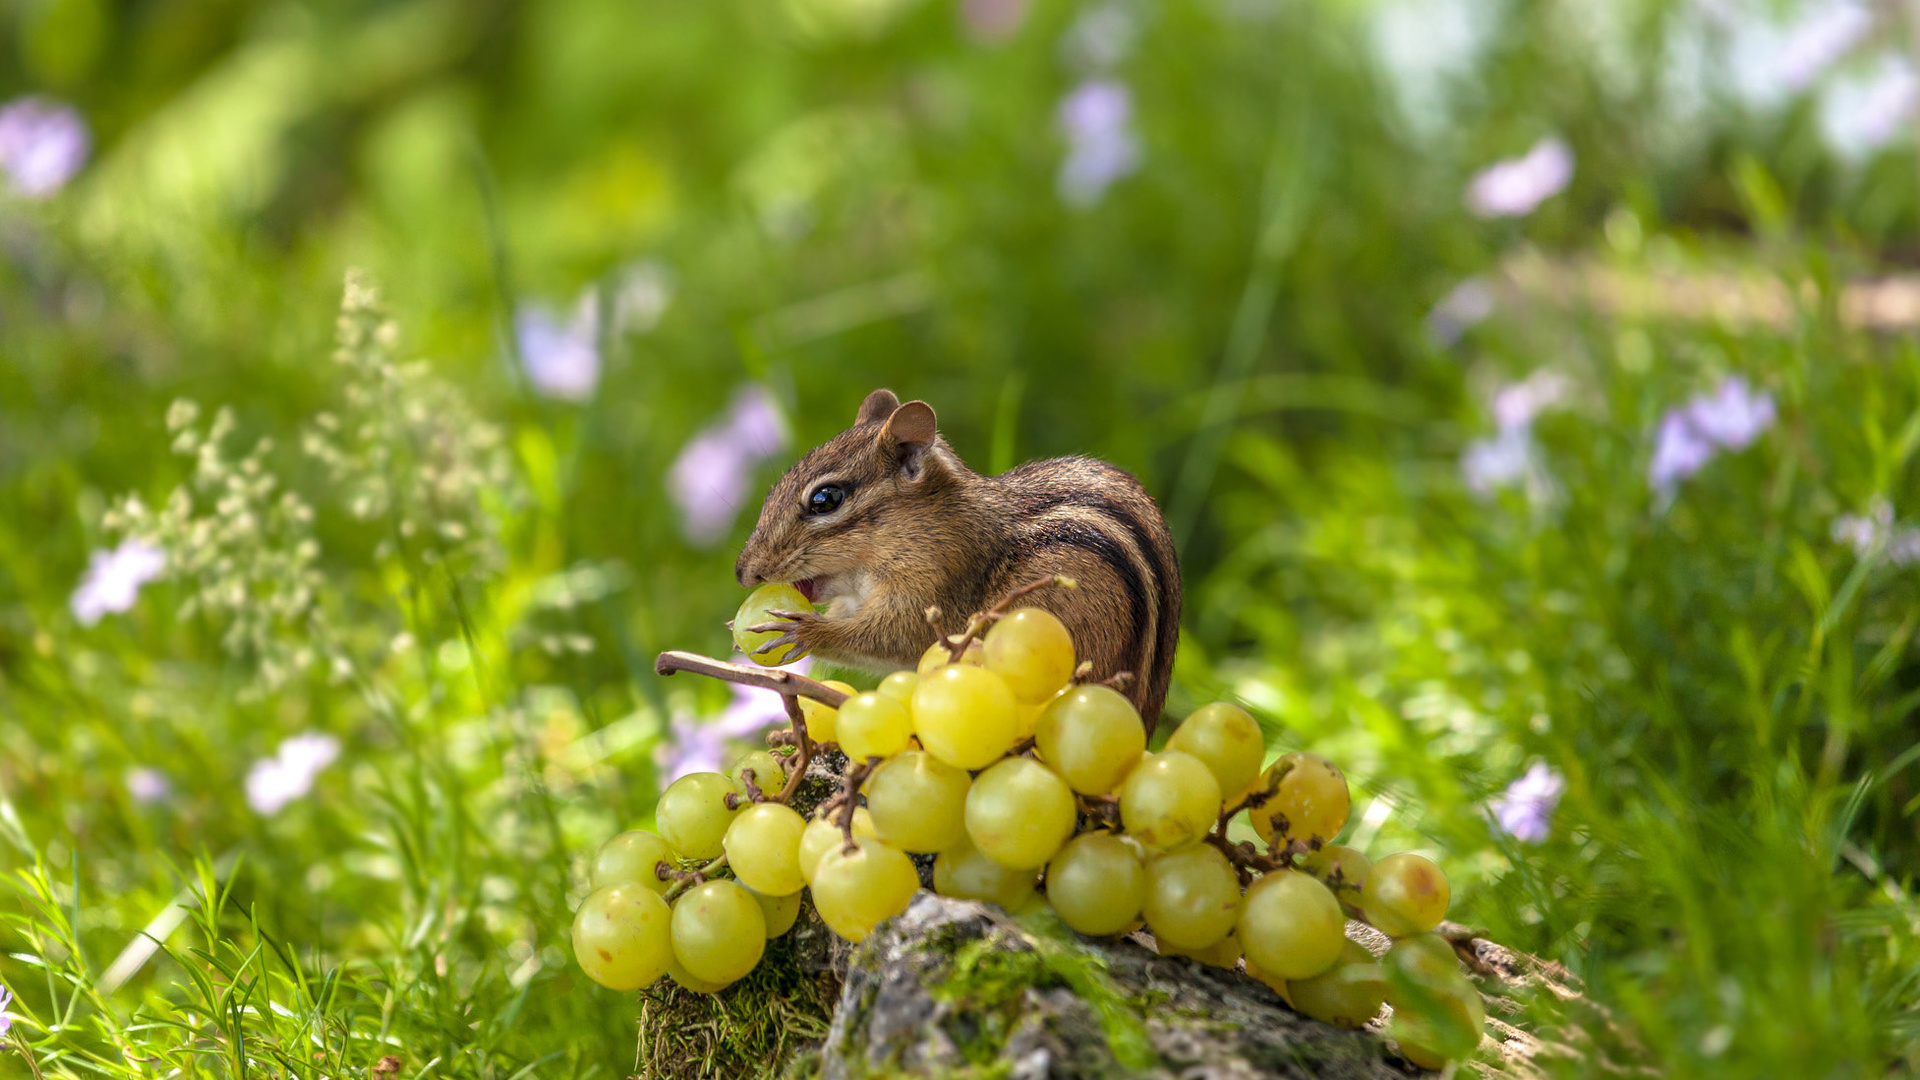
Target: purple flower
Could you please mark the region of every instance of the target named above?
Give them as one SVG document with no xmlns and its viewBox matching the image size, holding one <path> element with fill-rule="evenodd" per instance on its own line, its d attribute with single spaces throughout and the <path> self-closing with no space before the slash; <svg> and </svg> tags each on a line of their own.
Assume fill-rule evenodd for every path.
<svg viewBox="0 0 1920 1080">
<path fill-rule="evenodd" d="M 590 290 L 581 297 L 571 318 L 564 321 L 546 306 L 524 302 L 515 313 L 515 328 L 522 364 L 535 391 L 548 398 L 579 403 L 592 397 L 600 377 L 599 322 L 595 294 Z"/>
<path fill-rule="evenodd" d="M 247 800 L 252 808 L 263 816 L 273 816 L 293 801 L 309 794 L 319 773 L 339 757 L 342 748 L 339 740 L 328 734 L 307 733 L 292 737 L 279 744 L 275 756 L 257 761 L 249 771 L 245 783 Z"/>
<path fill-rule="evenodd" d="M 1494 395 L 1492 409 L 1498 428 L 1505 429 L 1530 426 L 1539 413 L 1564 401 L 1573 390 L 1572 382 L 1559 371 L 1543 368 L 1535 372 L 1523 381 L 1504 387 Z"/>
<path fill-rule="evenodd" d="M 987 43 L 995 43 L 1009 39 L 1017 32 L 1029 9 L 1032 0 L 964 0 L 961 6 L 961 14 L 964 26 L 975 40 Z"/>
<path fill-rule="evenodd" d="M 1714 445 L 1693 427 L 1682 410 L 1670 410 L 1663 417 L 1657 432 L 1654 453 L 1649 468 L 1649 484 L 1667 500 L 1679 483 L 1704 467 L 1716 453 Z"/>
<path fill-rule="evenodd" d="M 157 769 L 145 766 L 128 769 L 123 780 L 130 796 L 136 803 L 148 804 L 162 801 L 171 794 L 172 786 L 166 774 Z"/>
<path fill-rule="evenodd" d="M 0 985 L 0 1036 L 5 1036 L 11 1031 L 12 1017 L 8 1011 L 14 999 L 12 993 L 4 985 Z"/>
<path fill-rule="evenodd" d="M 1865 158 L 1891 141 L 1902 129 L 1920 103 L 1920 77 L 1906 60 L 1891 52 L 1882 58 L 1879 70 L 1867 79 L 1836 80 L 1822 97 L 1820 112 L 1821 126 L 1829 144 L 1843 158 L 1854 162 Z"/>
<path fill-rule="evenodd" d="M 1464 481 L 1472 492 L 1483 497 L 1526 480 L 1535 469 L 1537 453 L 1529 427 L 1502 430 L 1492 437 L 1475 440 L 1468 445 L 1461 458 L 1461 468 Z"/>
<path fill-rule="evenodd" d="M 14 189 L 29 198 L 45 198 L 59 191 L 81 168 L 90 152 L 90 135 L 85 121 L 73 107 L 31 95 L 0 106 L 0 169 Z"/>
<path fill-rule="evenodd" d="M 124 612 L 132 608 L 141 586 L 163 575 L 167 562 L 165 550 L 140 539 L 128 539 L 111 551 L 96 551 L 91 555 L 88 569 L 70 599 L 70 608 L 81 625 L 93 626 L 106 614 Z"/>
<path fill-rule="evenodd" d="M 1534 763 L 1522 777 L 1511 784 L 1504 793 L 1490 802 L 1488 808 L 1500 830 L 1525 843 L 1540 843 L 1550 835 L 1553 814 L 1566 787 L 1566 779 L 1544 763 Z"/>
<path fill-rule="evenodd" d="M 1540 140 L 1524 157 L 1500 161 L 1477 174 L 1470 183 L 1465 202 L 1472 213 L 1483 218 L 1526 216 L 1540 204 L 1566 187 L 1574 173 L 1574 157 L 1568 144 L 1555 136 Z"/>
<path fill-rule="evenodd" d="M 1486 497 L 1499 489 L 1525 483 L 1530 498 L 1539 501 L 1552 497 L 1553 486 L 1532 434 L 1532 425 L 1538 414 L 1560 403 L 1572 392 L 1572 382 L 1564 375 L 1552 369 L 1540 369 L 1521 382 L 1507 385 L 1494 394 L 1491 405 L 1496 425 L 1496 435 L 1471 442 L 1462 454 L 1461 467 L 1464 482 L 1474 494 Z"/>
<path fill-rule="evenodd" d="M 683 533 L 694 544 L 706 547 L 725 537 L 751 489 L 753 469 L 785 448 L 789 435 L 787 425 L 769 393 L 757 384 L 742 388 L 723 417 L 700 431 L 687 443 L 670 468 L 667 480 L 668 493 L 681 511 Z"/>
<path fill-rule="evenodd" d="M 1752 390 L 1742 377 L 1733 376 L 1724 380 L 1712 395 L 1692 398 L 1686 408 L 1687 419 L 1707 439 L 1725 449 L 1740 450 L 1752 444 L 1776 419 L 1775 405 L 1769 394 Z"/>
<path fill-rule="evenodd" d="M 1740 451 L 1753 443 L 1777 419 L 1773 399 L 1764 391 L 1753 391 L 1741 376 L 1730 376 L 1710 395 L 1696 395 L 1683 405 L 1666 411 L 1656 433 L 1654 452 L 1649 467 L 1649 482 L 1663 505 L 1670 501 L 1679 483 L 1700 470 L 1722 450 Z"/>
<path fill-rule="evenodd" d="M 657 756 L 663 787 L 681 776 L 696 772 L 717 772 L 723 769 L 727 744 L 731 741 L 754 738 L 772 728 L 789 722 L 781 694 L 771 690 L 733 684 L 731 702 L 720 714 L 705 720 L 689 715 L 677 715 L 671 720 L 669 741 L 661 746 Z M 804 674 L 811 666 L 810 657 L 778 669 Z"/>
<path fill-rule="evenodd" d="M 1088 207 L 1098 202 L 1112 184 L 1138 170 L 1142 149 L 1131 129 L 1132 97 L 1127 85 L 1112 80 L 1094 79 L 1079 84 L 1061 103 L 1057 116 L 1068 142 L 1068 154 L 1057 175 L 1057 189 L 1062 200 L 1072 207 Z"/>
<path fill-rule="evenodd" d="M 1425 323 L 1428 334 L 1442 346 L 1452 346 L 1470 329 L 1492 314 L 1496 306 L 1497 298 L 1492 286 L 1484 277 L 1474 276 L 1460 282 L 1433 306 L 1426 318 Z"/>
</svg>

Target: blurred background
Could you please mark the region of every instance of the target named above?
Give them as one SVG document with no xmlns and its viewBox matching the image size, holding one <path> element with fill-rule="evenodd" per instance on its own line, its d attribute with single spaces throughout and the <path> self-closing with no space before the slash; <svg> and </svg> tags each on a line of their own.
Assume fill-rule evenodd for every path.
<svg viewBox="0 0 1920 1080">
<path fill-rule="evenodd" d="M 1573 969 L 1600 1012 L 1532 1000 L 1519 1016 L 1564 1048 L 1539 1064 L 1556 1076 L 1647 1066 L 1681 1076 L 1884 1076 L 1920 1067 L 1920 663 L 1915 662 L 1920 328 L 1920 12 L 1895 0 L 1058 0 L 546 0 L 9 0 L 0 6 L 0 972 L 0 1029 L 44 1076 L 360 1075 L 389 1054 L 405 1077 L 626 1076 L 637 1008 L 578 976 L 565 935 L 590 852 L 618 829 L 645 824 L 663 779 L 736 753 L 776 718 L 755 698 L 651 674 L 661 648 L 726 655 L 735 558 L 768 483 L 881 385 L 932 402 L 957 452 L 983 472 L 1058 453 L 1093 453 L 1140 475 L 1179 538 L 1188 601 L 1171 716 L 1223 695 L 1256 711 L 1276 753 L 1308 747 L 1336 759 L 1355 783 L 1354 846 L 1431 853 L 1453 877 L 1455 917 Z"/>
</svg>

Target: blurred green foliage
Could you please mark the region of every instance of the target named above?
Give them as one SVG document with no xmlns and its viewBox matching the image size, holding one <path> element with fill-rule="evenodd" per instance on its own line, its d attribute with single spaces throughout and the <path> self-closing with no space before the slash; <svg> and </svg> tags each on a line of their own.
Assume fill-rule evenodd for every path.
<svg viewBox="0 0 1920 1080">
<path fill-rule="evenodd" d="M 1556 1003 L 1530 1002 L 1529 1018 L 1589 1056 L 1544 1063 L 1570 1075 L 1642 1058 L 1679 1076 L 1880 1075 L 1920 1067 L 1920 739 L 1912 569 L 1839 542 L 1836 518 L 1916 505 L 1920 358 L 1904 332 L 1870 332 L 1842 317 L 1847 284 L 1910 261 L 1920 213 L 1910 141 L 1852 161 L 1824 142 L 1816 93 L 1745 108 L 1718 83 L 1689 98 L 1689 48 L 1734 63 L 1734 31 L 1691 2 L 1446 4 L 1486 31 L 1469 58 L 1434 31 L 1425 81 L 1382 60 L 1383 4 L 1037 4 L 1005 35 L 968 20 L 1005 4 L 891 0 L 234 3 L 230 0 L 21 0 L 0 9 L 0 100 L 34 92 L 77 105 L 97 144 L 86 170 L 54 199 L 0 198 L 0 855 L 14 889 L 0 908 L 0 979 L 20 994 L 15 1029 L 49 1076 L 245 1075 L 247 1058 L 293 1076 L 357 1075 L 391 1052 L 410 1076 L 623 1075 L 636 1008 L 573 970 L 564 933 L 594 845 L 649 814 L 668 717 L 715 712 L 726 694 L 650 673 L 658 649 L 725 650 L 734 556 L 758 502 L 746 496 L 727 542 L 688 543 L 666 479 L 679 450 L 748 382 L 770 386 L 801 450 L 840 429 L 875 385 L 933 402 L 948 438 L 979 469 L 1079 451 L 1139 472 L 1181 528 L 1188 606 L 1173 712 L 1231 693 L 1271 724 L 1274 751 L 1308 745 L 1343 763 L 1357 785 L 1354 843 L 1434 851 L 1454 878 L 1456 916 L 1575 969 L 1618 1024 L 1554 1030 Z M 157 507 L 196 470 L 164 420 L 176 398 L 234 410 L 233 459 L 270 437 L 263 468 L 312 504 L 326 643 L 349 663 L 263 686 L 259 652 L 225 650 L 219 616 L 178 617 L 188 584 L 152 584 L 131 611 L 82 627 L 69 602 L 121 494 Z M 300 437 L 370 384 L 328 359 L 346 270 L 365 267 L 401 327 L 395 357 L 428 362 L 390 401 L 400 431 L 490 431 L 510 477 L 419 511 L 420 526 L 485 522 L 494 559 L 441 559 L 392 512 L 364 518 Z M 523 304 L 614 311 L 635 262 L 666 268 L 672 296 L 656 326 L 598 324 L 599 386 L 582 404 L 537 394 L 513 327 Z M 1663 503 L 1646 479 L 1661 416 L 1733 373 L 1772 393 L 1780 419 L 1752 448 L 1719 456 Z M 1513 283 L 1533 264 L 1595 268 L 1651 285 L 1745 275 L 1786 283 L 1777 320 L 1634 311 Z M 1095 75 L 1130 87 L 1142 166 L 1084 209 L 1059 198 L 1062 98 Z M 1461 453 L 1494 430 L 1491 391 L 1549 368 L 1573 391 L 1531 426 L 1546 484 L 1477 497 L 1461 479 Z M 1476 219 L 1460 195 L 1476 171 L 1557 134 L 1574 150 L 1572 184 L 1524 219 Z M 329 731 L 347 748 L 310 797 L 271 817 L 248 808 L 244 778 L 283 738 Z M 1550 840 L 1529 846 L 1488 827 L 1485 803 L 1535 759 L 1568 777 Z M 1438 342 L 1428 311 L 1469 274 L 1500 283 L 1493 318 Z M 1134 33 L 1118 61 L 1085 60 L 1086 20 L 1116 11 Z M 1909 29 L 1884 14 L 1839 69 L 1899 48 Z M 136 766 L 161 770 L 171 793 L 136 802 L 123 779 Z M 167 951 L 106 978 L 147 926 Z M 435 458 L 420 444 L 397 449 L 403 480 Z"/>
</svg>

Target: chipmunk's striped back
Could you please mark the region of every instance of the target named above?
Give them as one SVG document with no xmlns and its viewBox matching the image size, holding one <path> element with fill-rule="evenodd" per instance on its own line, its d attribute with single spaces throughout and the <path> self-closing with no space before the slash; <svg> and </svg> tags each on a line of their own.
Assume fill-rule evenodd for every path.
<svg viewBox="0 0 1920 1080">
<path fill-rule="evenodd" d="M 1098 678 L 1129 670 L 1135 678 L 1127 693 L 1151 726 L 1165 701 L 1177 644 L 1181 604 L 1181 582 L 1173 541 L 1156 504 L 1132 475 L 1103 462 L 1080 456 L 1029 463 L 990 480 L 1003 488 L 1013 523 L 1008 561 L 1019 569 L 1012 574 L 997 566 L 989 596 L 1015 588 L 1014 574 L 1025 580 L 1053 571 L 1081 578 L 1084 589 L 1036 593 L 1031 602 L 1054 611 L 1067 623 L 1083 659 L 1094 661 Z M 1103 576 L 1113 588 L 1101 588 Z"/>
</svg>

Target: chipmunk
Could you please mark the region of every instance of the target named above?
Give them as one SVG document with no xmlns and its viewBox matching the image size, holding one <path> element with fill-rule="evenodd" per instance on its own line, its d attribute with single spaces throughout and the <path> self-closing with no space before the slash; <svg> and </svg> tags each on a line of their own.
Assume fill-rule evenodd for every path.
<svg viewBox="0 0 1920 1080">
<path fill-rule="evenodd" d="M 1069 575 L 1078 588 L 1039 589 L 1024 602 L 1056 614 L 1070 631 L 1080 661 L 1091 661 L 1095 680 L 1130 671 L 1134 678 L 1122 688 L 1152 729 L 1165 702 L 1177 643 L 1182 593 L 1174 543 L 1156 504 L 1133 475 L 1095 459 L 1070 457 L 1032 462 L 995 477 L 973 473 L 937 432 L 935 411 L 923 401 L 901 402 L 883 388 L 864 399 L 852 427 L 807 454 L 773 486 L 735 568 L 739 584 L 750 588 L 769 581 L 791 582 L 825 613 L 779 612 L 785 631 L 768 649 L 792 642 L 832 662 L 879 671 L 912 667 L 938 636 L 926 613 L 931 606 L 956 622 L 985 609 L 1017 587 L 1047 575 Z"/>
</svg>

